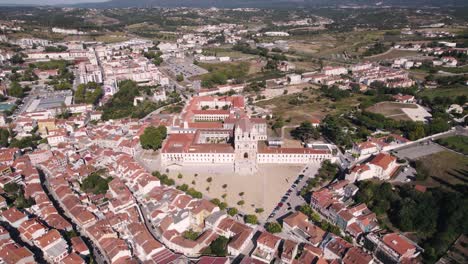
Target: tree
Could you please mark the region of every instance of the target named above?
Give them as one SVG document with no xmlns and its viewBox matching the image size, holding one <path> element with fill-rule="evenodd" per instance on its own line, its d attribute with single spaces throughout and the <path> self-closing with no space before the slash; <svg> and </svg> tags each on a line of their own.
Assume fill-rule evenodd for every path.
<svg viewBox="0 0 468 264">
<path fill-rule="evenodd" d="M 13 64 L 20 64 L 24 63 L 23 54 L 19 53 L 16 53 L 18 54 L 14 54 L 10 59 L 10 62 Z"/>
<path fill-rule="evenodd" d="M 6 147 L 8 146 L 8 142 L 10 134 L 8 130 L 6 129 L 0 128 L 0 147 Z"/>
<path fill-rule="evenodd" d="M 264 209 L 262 208 L 256 208 L 255 211 L 257 214 L 260 214 L 264 212 Z"/>
<path fill-rule="evenodd" d="M 84 179 L 81 185 L 81 188 L 84 192 L 98 194 L 104 194 L 107 192 L 108 188 L 108 183 L 113 179 L 110 177 L 106 179 L 100 176 L 97 172 L 94 172 Z"/>
<path fill-rule="evenodd" d="M 9 95 L 17 98 L 21 98 L 24 97 L 24 91 L 21 85 L 17 82 L 13 82 L 10 84 Z"/>
<path fill-rule="evenodd" d="M 420 123 L 416 123 L 412 131 L 409 132 L 408 137 L 411 140 L 416 140 L 424 137 L 425 135 L 424 125 Z"/>
<path fill-rule="evenodd" d="M 300 126 L 291 131 L 291 136 L 296 139 L 300 140 L 304 142 L 308 142 L 311 139 L 317 139 L 321 136 L 320 135 L 319 131 L 315 128 L 313 126 L 310 121 L 305 121 L 300 124 Z"/>
<path fill-rule="evenodd" d="M 162 143 L 164 139 L 165 139 L 167 135 L 167 131 L 165 126 L 160 125 L 160 126 L 156 128 L 152 126 L 145 128 L 144 132 L 140 137 L 140 142 L 142 146 L 143 149 L 151 149 L 156 151 L 162 147 Z"/>
<path fill-rule="evenodd" d="M 229 239 L 223 236 L 220 236 L 212 242 L 209 247 L 204 253 L 208 255 L 218 256 L 219 257 L 223 257 L 227 256 L 227 245 L 229 241 Z"/>
<path fill-rule="evenodd" d="M 75 103 L 79 104 L 81 103 L 94 104 L 94 105 L 98 103 L 104 93 L 101 86 L 96 83 L 92 82 L 90 82 L 90 83 L 78 85 L 77 89 L 74 95 L 75 95 Z"/>
<path fill-rule="evenodd" d="M 237 214 L 238 212 L 237 208 L 233 207 L 227 209 L 227 213 L 231 216 L 233 216 Z"/>
<path fill-rule="evenodd" d="M 184 76 L 181 74 L 177 75 L 176 78 L 177 82 L 181 82 L 184 81 Z"/>
<path fill-rule="evenodd" d="M 282 229 L 281 225 L 277 222 L 268 222 L 265 227 L 268 232 L 273 233 L 279 233 L 283 230 Z"/>
<path fill-rule="evenodd" d="M 20 189 L 20 187 L 17 183 L 13 182 L 9 183 L 8 183 L 4 185 L 4 188 L 3 188 L 6 193 L 10 195 L 11 194 L 17 194 Z"/>
<path fill-rule="evenodd" d="M 241 200 L 237 202 L 237 205 L 242 206 L 246 203 L 245 202 L 244 200 Z"/>
<path fill-rule="evenodd" d="M 188 230 L 184 232 L 183 233 L 183 237 L 186 239 L 194 241 L 199 237 L 200 233 L 196 232 L 191 229 Z"/>
<path fill-rule="evenodd" d="M 244 220 L 247 223 L 252 224 L 256 224 L 258 223 L 258 219 L 256 215 L 252 215 L 248 214 L 250 215 L 245 215 Z"/>
</svg>

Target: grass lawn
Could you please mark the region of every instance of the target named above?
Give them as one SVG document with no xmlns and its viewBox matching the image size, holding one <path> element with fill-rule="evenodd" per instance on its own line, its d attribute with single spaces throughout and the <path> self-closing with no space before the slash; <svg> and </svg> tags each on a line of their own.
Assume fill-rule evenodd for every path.
<svg viewBox="0 0 468 264">
<path fill-rule="evenodd" d="M 204 53 L 208 54 L 209 55 L 215 55 L 219 57 L 227 56 L 233 59 L 246 58 L 256 58 L 259 56 L 255 55 L 245 54 L 239 51 L 236 51 L 229 48 L 206 48 L 208 49 L 204 49 Z"/>
<path fill-rule="evenodd" d="M 415 183 L 430 187 L 440 186 L 447 189 L 454 190 L 455 185 L 468 185 L 468 157 L 449 151 L 444 151 L 427 156 L 421 158 L 424 167 L 429 171 L 430 177 L 421 182 L 417 182 Z"/>
<path fill-rule="evenodd" d="M 453 136 L 441 139 L 440 138 L 437 142 L 442 145 L 454 150 L 466 154 L 464 155 L 468 155 L 468 138 L 467 136 L 457 135 L 458 136 Z"/>
<path fill-rule="evenodd" d="M 457 74 L 462 73 L 468 73 L 468 65 L 464 65 L 466 66 L 458 67 L 437 67 L 437 70 L 445 72 L 453 73 Z"/>
<path fill-rule="evenodd" d="M 466 86 L 462 85 L 453 85 L 449 87 L 451 88 L 445 88 L 425 89 L 418 94 L 421 96 L 426 96 L 430 98 L 431 99 L 438 96 L 443 97 L 452 97 L 452 98 L 457 96 L 464 95 L 468 96 L 468 90 Z"/>
<path fill-rule="evenodd" d="M 297 125 L 304 121 L 314 118 L 318 118 L 320 119 L 324 117 L 328 114 L 341 113 L 350 109 L 354 106 L 359 106 L 359 98 L 363 97 L 363 95 L 354 95 L 336 102 L 332 101 L 329 99 L 319 95 L 319 91 L 314 90 L 310 90 L 300 93 L 281 96 L 269 100 L 258 102 L 256 105 L 260 107 L 268 109 L 272 111 L 274 115 L 281 116 L 285 119 L 291 118 L 291 123 L 287 125 Z M 296 98 L 301 97 L 302 104 L 295 105 L 290 103 L 291 100 Z"/>
</svg>

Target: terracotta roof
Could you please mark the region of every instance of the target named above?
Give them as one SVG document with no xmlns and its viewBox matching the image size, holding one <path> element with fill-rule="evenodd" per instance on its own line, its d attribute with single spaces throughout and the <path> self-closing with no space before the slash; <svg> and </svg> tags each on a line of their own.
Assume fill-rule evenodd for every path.
<svg viewBox="0 0 468 264">
<path fill-rule="evenodd" d="M 50 230 L 42 236 L 36 240 L 36 243 L 38 247 L 43 249 L 59 240 L 63 239 L 59 232 L 55 229 L 51 229 L 53 230 Z"/>
<path fill-rule="evenodd" d="M 389 233 L 391 234 L 386 234 L 382 239 L 385 244 L 394 250 L 400 255 L 404 255 L 407 251 L 414 250 L 417 248 L 405 238 L 399 234 L 395 233 Z"/>
<path fill-rule="evenodd" d="M 391 163 L 396 161 L 397 159 L 389 154 L 384 153 L 380 153 L 372 159 L 370 163 L 383 168 L 383 169 L 387 169 L 388 167 Z"/>
<path fill-rule="evenodd" d="M 370 263 L 372 260 L 372 256 L 355 247 L 351 247 L 348 251 L 343 259 L 343 264 L 363 264 Z"/>
<path fill-rule="evenodd" d="M 0 257 L 5 263 L 10 264 L 15 264 L 25 260 L 27 258 L 32 258 L 33 254 L 28 249 L 24 247 L 20 247 L 19 245 L 15 244 L 11 244 L 4 246 L 0 251 Z"/>
<path fill-rule="evenodd" d="M 9 223 L 14 223 L 23 218 L 27 218 L 27 215 L 26 215 L 20 211 L 15 207 L 12 207 L 0 213 Z"/>
<path fill-rule="evenodd" d="M 62 260 L 61 259 L 61 263 L 66 264 L 85 264 L 86 262 L 77 254 L 73 252 L 69 254 Z"/>
<path fill-rule="evenodd" d="M 224 264 L 229 263 L 229 259 L 225 257 L 216 257 L 202 256 L 197 263 L 198 264 Z"/>
<path fill-rule="evenodd" d="M 269 248 L 274 249 L 279 241 L 282 239 L 270 233 L 266 232 L 262 232 L 258 238 L 257 241 L 258 244 L 261 244 Z"/>
</svg>

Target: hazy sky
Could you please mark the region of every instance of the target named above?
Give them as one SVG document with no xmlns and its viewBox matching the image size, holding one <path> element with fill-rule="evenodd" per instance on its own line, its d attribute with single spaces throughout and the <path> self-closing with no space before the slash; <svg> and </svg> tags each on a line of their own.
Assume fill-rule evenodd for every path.
<svg viewBox="0 0 468 264">
<path fill-rule="evenodd" d="M 0 0 L 0 4 L 39 4 L 37 5 L 43 4 L 47 4 L 51 5 L 56 4 L 72 4 L 76 3 L 95 2 L 103 2 L 108 0 Z"/>
</svg>

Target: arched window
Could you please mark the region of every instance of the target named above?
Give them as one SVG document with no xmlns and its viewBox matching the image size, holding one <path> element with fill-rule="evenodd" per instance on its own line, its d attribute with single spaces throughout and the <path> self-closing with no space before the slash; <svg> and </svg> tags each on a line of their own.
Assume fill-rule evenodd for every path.
<svg viewBox="0 0 468 264">
<path fill-rule="evenodd" d="M 248 157 L 248 153 L 246 153 L 248 152 L 244 153 L 244 158 L 247 159 Z"/>
</svg>

